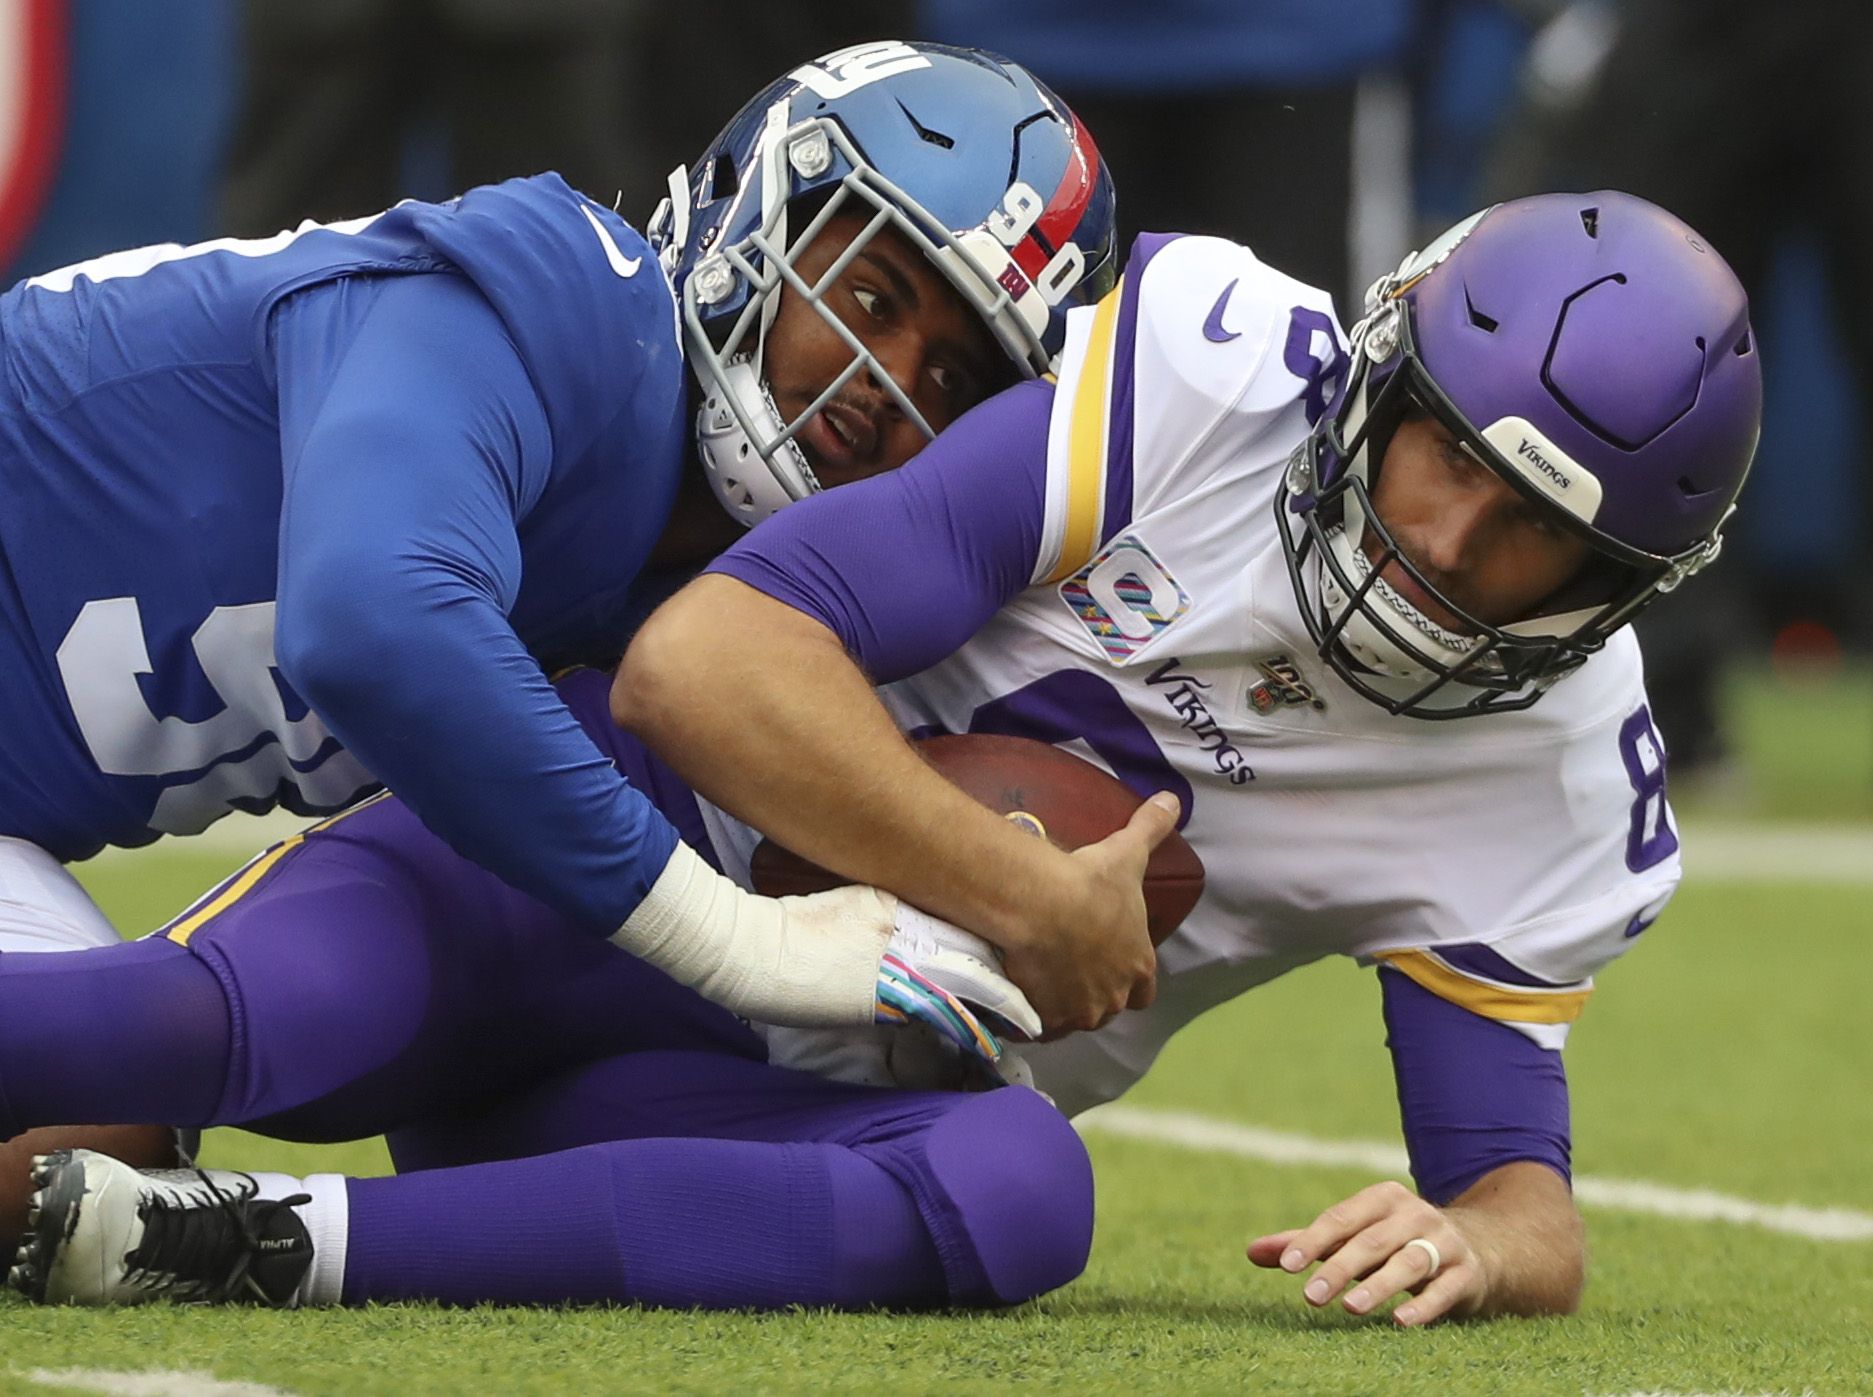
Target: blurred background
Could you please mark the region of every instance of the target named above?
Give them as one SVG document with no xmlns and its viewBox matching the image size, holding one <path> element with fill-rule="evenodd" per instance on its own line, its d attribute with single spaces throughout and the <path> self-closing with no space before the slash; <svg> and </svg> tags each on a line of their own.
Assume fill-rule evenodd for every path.
<svg viewBox="0 0 1873 1397">
<path fill-rule="evenodd" d="M 1618 186 L 1663 202 L 1708 236 L 1749 285 L 1769 378 L 1764 445 L 1721 566 L 1650 612 L 1642 631 L 1680 807 L 1755 818 L 1873 820 L 1873 598 L 1862 584 L 1873 552 L 1863 413 L 1872 376 L 1873 103 L 1873 7 L 1857 0 L 1255 0 L 258 0 L 0 0 L 0 269 L 6 282 L 123 246 L 273 232 L 550 167 L 641 225 L 660 196 L 669 167 L 696 154 L 743 100 L 798 61 L 854 41 L 899 35 L 981 45 L 1026 62 L 1079 110 L 1117 177 L 1124 236 L 1164 229 L 1227 233 L 1294 274 L 1330 288 L 1348 319 L 1367 281 L 1475 206 L 1540 189 Z"/>
<path fill-rule="evenodd" d="M 1873 246 L 1873 5 L 1866 0 L 361 0 L 0 0 L 0 283 L 134 244 L 268 233 L 549 167 L 641 224 L 665 182 L 756 89 L 804 59 L 854 41 L 903 36 L 980 44 L 1024 61 L 1080 110 L 1117 177 L 1124 238 L 1145 230 L 1220 231 L 1334 293 L 1345 317 L 1368 280 L 1478 205 L 1538 190 L 1619 185 L 1673 207 L 1723 251 L 1749 285 L 1769 377 L 1766 435 L 1722 564 L 1647 614 L 1644 640 L 1685 838 L 1687 881 L 1661 931 L 1644 936 L 1569 1045 L 1580 1175 L 1825 1208 L 1846 1227 L 1872 1211 L 1873 1041 L 1866 1035 L 1868 890 L 1873 881 L 1873 513 L 1864 417 L 1873 375 L 1866 282 Z M 1359 1335 L 1291 1320 L 1240 1262 L 1235 1239 L 1288 1224 L 1366 1180 L 1370 1150 L 1396 1149 L 1396 1118 L 1372 975 L 1336 958 L 1220 1009 L 1173 1042 L 1128 1109 L 1195 1114 L 1207 1130 L 1253 1129 L 1282 1148 L 1258 1161 L 1094 1135 L 1102 1217 L 1092 1273 L 1060 1305 L 1017 1316 L 1025 1373 L 1046 1384 L 1048 1347 L 1094 1357 L 1089 1389 L 1164 1386 L 1151 1362 L 1164 1354 L 1187 1388 L 1241 1386 L 1241 1363 L 1316 1387 L 1321 1354 Z M 1869 1331 L 1865 1251 L 1590 1206 L 1596 1275 L 1582 1322 L 1543 1330 L 1533 1357 L 1440 1334 L 1416 1390 L 1448 1390 L 1480 1362 L 1514 1390 L 1868 1391 L 1842 1337 Z M 676 1361 L 689 1384 L 717 1388 L 723 1331 L 682 1316 L 551 1316 L 388 1313 L 256 1346 L 251 1326 L 34 1328 L 12 1309 L 1 1389 L 17 1390 L 33 1365 L 144 1368 L 154 1347 L 169 1362 L 311 1390 L 457 1390 L 512 1371 L 529 1391 L 553 1379 L 556 1352 L 603 1364 L 602 1389 Z M 297 820 L 235 818 L 152 850 L 107 851 L 77 873 L 127 934 L 157 925 Z M 835 1329 L 820 1315 L 770 1317 L 731 1336 L 759 1386 L 864 1381 L 862 1361 L 825 1369 L 826 1333 L 879 1345 L 878 1315 Z M 206 1158 L 223 1167 L 387 1173 L 382 1141 L 309 1148 L 212 1131 Z M 941 1327 L 924 1371 L 1009 1341 L 1000 1333 Z M 1341 1166 L 1277 1163 L 1291 1139 L 1341 1152 Z M 164 1375 L 85 1373 L 120 1390 L 156 1390 Z M 1296 1058 L 1294 1026 L 1334 1024 Z M 1393 1361 L 1368 1387 L 1410 1387 Z"/>
</svg>

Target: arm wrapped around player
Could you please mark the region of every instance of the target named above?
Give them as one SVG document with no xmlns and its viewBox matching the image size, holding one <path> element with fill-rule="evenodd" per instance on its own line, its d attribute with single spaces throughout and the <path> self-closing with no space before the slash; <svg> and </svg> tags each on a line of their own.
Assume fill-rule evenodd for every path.
<svg viewBox="0 0 1873 1397">
<path fill-rule="evenodd" d="M 1031 1037 L 1040 1031 L 1039 1019 L 1020 991 L 1000 973 L 998 958 L 985 942 L 873 888 L 853 885 L 801 896 L 770 898 L 748 892 L 708 866 L 694 851 L 680 843 L 644 901 L 611 940 L 739 1015 L 772 1025 L 830 1028 L 917 1022 L 990 1065 L 1002 1056 L 1001 1034 Z"/>
</svg>

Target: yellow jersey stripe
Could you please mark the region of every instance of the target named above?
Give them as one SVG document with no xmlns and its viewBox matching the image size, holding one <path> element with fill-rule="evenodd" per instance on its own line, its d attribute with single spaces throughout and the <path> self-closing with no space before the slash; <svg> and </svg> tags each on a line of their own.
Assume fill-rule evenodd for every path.
<svg viewBox="0 0 1873 1397">
<path fill-rule="evenodd" d="M 1112 353 L 1124 287 L 1123 278 L 1096 308 L 1081 366 L 1070 417 L 1065 522 L 1059 562 L 1045 580 L 1051 585 L 1077 572 L 1089 560 L 1098 542 L 1097 529 L 1104 488 Z"/>
<path fill-rule="evenodd" d="M 219 889 L 176 921 L 154 934 L 185 946 L 194 933 L 225 911 L 249 892 L 275 866 L 310 837 L 387 797 L 388 792 L 381 792 L 268 848 L 249 862 Z"/>
<path fill-rule="evenodd" d="M 1592 988 L 1543 990 L 1476 980 L 1449 967 L 1422 949 L 1381 952 L 1374 958 L 1393 967 L 1429 991 L 1480 1016 L 1499 1021 L 1538 1024 L 1570 1024 L 1580 1016 Z"/>
</svg>

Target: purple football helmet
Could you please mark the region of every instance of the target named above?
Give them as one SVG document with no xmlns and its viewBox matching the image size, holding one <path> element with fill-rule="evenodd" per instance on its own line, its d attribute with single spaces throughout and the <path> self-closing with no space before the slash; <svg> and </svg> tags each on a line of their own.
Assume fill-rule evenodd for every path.
<svg viewBox="0 0 1873 1397">
<path fill-rule="evenodd" d="M 1358 692 L 1394 712 L 1436 719 L 1526 708 L 1656 597 L 1714 560 L 1756 447 L 1761 415 L 1761 370 L 1744 291 L 1725 262 L 1687 226 L 1660 208 L 1628 194 L 1606 191 L 1585 195 L 1543 195 L 1498 205 L 1461 222 L 1368 291 L 1365 317 L 1350 333 L 1351 360 L 1334 402 L 1292 461 L 1276 513 L 1302 612 L 1323 658 Z M 1458 445 L 1590 548 L 1581 572 L 1526 617 L 1490 626 L 1449 600 L 1400 549 L 1372 506 L 1372 494 L 1393 432 L 1409 411 L 1426 413 L 1452 433 Z M 1379 576 L 1394 560 L 1464 625 L 1452 631 L 1424 614 Z"/>
<path fill-rule="evenodd" d="M 696 421 L 699 454 L 719 500 L 746 525 L 821 488 L 794 436 L 852 376 L 867 371 L 907 417 L 931 434 L 916 406 L 819 296 L 870 239 L 890 228 L 926 256 L 982 319 L 1009 360 L 1009 380 L 1045 374 L 1064 343 L 1067 311 L 1101 298 L 1116 281 L 1116 208 L 1111 178 L 1088 131 L 1058 98 L 1022 66 L 983 51 L 918 42 L 880 41 L 853 46 L 798 66 L 744 106 L 691 169 L 677 169 L 648 233 L 676 291 L 687 356 L 705 393 Z M 853 352 L 847 372 L 793 422 L 784 422 L 768 391 L 763 363 L 766 336 L 784 292 L 812 304 Z M 869 223 L 815 286 L 793 269 L 798 255 L 840 210 L 863 212 Z"/>
</svg>

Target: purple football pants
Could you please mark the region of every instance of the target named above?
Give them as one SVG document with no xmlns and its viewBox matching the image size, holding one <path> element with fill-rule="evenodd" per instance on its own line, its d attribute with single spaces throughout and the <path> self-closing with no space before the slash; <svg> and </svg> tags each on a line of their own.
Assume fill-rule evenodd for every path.
<svg viewBox="0 0 1873 1397">
<path fill-rule="evenodd" d="M 734 1017 L 457 856 L 396 801 L 380 801 L 267 856 L 149 939 L 85 952 L 0 957 L 0 1137 L 35 1125 L 92 1122 L 243 1126 L 288 1140 L 321 1141 L 365 1138 L 518 1090 L 574 1065 L 645 1049 L 699 1049 L 761 1059 L 761 1039 Z"/>
<path fill-rule="evenodd" d="M 1068 1282 L 1083 1268 L 1092 1229 L 1092 1175 L 1078 1136 L 1040 1096 L 1014 1088 L 981 1095 L 887 1091 L 840 1084 L 766 1065 L 761 1039 L 731 1015 L 455 857 L 393 800 L 363 808 L 208 897 L 156 938 L 57 955 L 0 955 L 0 1139 L 36 1125 L 81 1122 L 240 1125 L 285 1139 L 327 1141 L 388 1133 L 401 1177 L 352 1181 L 347 1301 L 423 1297 L 452 1303 L 594 1301 L 713 1306 L 1009 1304 Z"/>
<path fill-rule="evenodd" d="M 486 1108 L 397 1132 L 391 1140 L 401 1176 L 351 1182 L 345 1302 L 418 1298 L 454 1303 L 627 1302 L 708 1307 L 996 1305 L 1018 1302 L 1063 1285 L 1081 1272 L 1090 1246 L 1093 1216 L 1091 1167 L 1074 1129 L 1041 1096 L 1019 1087 L 978 1094 L 894 1091 L 845 1085 L 723 1053 L 638 1052 L 578 1068 Z"/>
</svg>

